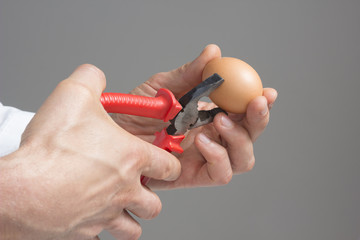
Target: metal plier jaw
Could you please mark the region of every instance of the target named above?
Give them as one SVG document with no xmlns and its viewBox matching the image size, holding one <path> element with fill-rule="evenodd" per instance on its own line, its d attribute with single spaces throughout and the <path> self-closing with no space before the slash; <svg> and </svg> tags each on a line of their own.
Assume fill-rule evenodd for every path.
<svg viewBox="0 0 360 240">
<path fill-rule="evenodd" d="M 184 151 L 180 145 L 181 141 L 185 138 L 184 134 L 190 129 L 196 128 L 207 124 L 212 122 L 216 114 L 225 111 L 220 108 L 216 108 L 209 110 L 198 110 L 198 103 L 201 98 L 209 96 L 211 92 L 221 85 L 225 81 L 218 74 L 214 74 L 188 92 L 182 97 L 178 101 L 182 107 L 182 108 L 173 119 L 169 120 L 171 124 L 160 132 L 155 133 L 156 138 L 153 144 L 158 146 L 170 152 L 176 152 L 181 153 Z"/>
<path fill-rule="evenodd" d="M 171 121 L 170 119 L 171 124 L 167 129 L 167 133 L 171 135 L 180 135 L 185 134 L 187 130 L 202 126 L 212 122 L 215 115 L 220 112 L 224 112 L 225 111 L 219 108 L 215 108 L 210 110 L 198 110 L 198 103 L 201 98 L 209 96 L 211 92 L 221 85 L 225 80 L 215 73 L 211 76 L 191 90 L 178 100 L 182 107 L 178 114 Z"/>
</svg>

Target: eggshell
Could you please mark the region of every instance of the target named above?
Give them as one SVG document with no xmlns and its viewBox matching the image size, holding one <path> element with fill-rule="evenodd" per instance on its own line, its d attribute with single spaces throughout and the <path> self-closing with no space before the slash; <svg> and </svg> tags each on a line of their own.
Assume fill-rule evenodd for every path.
<svg viewBox="0 0 360 240">
<path fill-rule="evenodd" d="M 232 113 L 245 113 L 247 106 L 251 100 L 263 94 L 263 86 L 260 78 L 257 72 L 248 64 L 240 59 L 228 57 L 224 57 L 211 60 L 205 67 L 202 76 L 202 80 L 204 80 L 215 73 L 219 74 L 225 81 L 215 90 L 209 96 L 212 101 L 220 107 L 225 110 Z"/>
</svg>

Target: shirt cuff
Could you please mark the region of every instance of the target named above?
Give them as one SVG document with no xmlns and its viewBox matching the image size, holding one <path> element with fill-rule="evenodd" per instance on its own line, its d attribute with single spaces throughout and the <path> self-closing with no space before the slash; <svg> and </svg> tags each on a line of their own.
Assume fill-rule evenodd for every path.
<svg viewBox="0 0 360 240">
<path fill-rule="evenodd" d="M 21 136 L 25 129 L 28 124 L 33 117 L 35 113 L 20 110 L 16 108 L 12 107 L 4 106 L 0 102 L 0 157 L 11 153 L 17 150 L 19 147 L 21 139 Z"/>
</svg>

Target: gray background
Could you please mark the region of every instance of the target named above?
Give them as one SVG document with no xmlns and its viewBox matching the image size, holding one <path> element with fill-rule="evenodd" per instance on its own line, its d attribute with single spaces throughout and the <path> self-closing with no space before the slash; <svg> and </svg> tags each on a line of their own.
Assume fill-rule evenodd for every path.
<svg viewBox="0 0 360 240">
<path fill-rule="evenodd" d="M 178 190 L 159 192 L 163 205 L 162 213 L 154 220 L 141 222 L 143 229 L 142 239 L 302 239 L 357 239 L 360 235 L 360 165 L 358 153 L 360 146 L 359 134 L 360 46 L 360 1 L 293 0 L 193 1 L 188 0 L 174 1 L 25 1 L 8 0 L 0 2 L 0 99 L 6 105 L 11 105 L 25 110 L 36 111 L 59 81 L 67 77 L 77 65 L 88 62 L 96 65 L 106 72 L 108 83 L 107 91 L 127 92 L 157 72 L 173 69 L 195 58 L 208 43 L 216 43 L 222 48 L 223 56 L 233 56 L 244 60 L 254 67 L 262 78 L 264 85 L 276 88 L 279 92 L 279 97 L 273 109 L 270 124 L 255 146 L 256 165 L 253 171 L 234 177 L 230 184 L 222 187 Z M 103 231 L 101 239 L 113 239 Z"/>
</svg>

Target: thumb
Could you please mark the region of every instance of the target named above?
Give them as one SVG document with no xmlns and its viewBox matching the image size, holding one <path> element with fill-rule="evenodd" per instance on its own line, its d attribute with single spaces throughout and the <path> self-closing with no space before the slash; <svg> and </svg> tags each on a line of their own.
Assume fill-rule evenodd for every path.
<svg viewBox="0 0 360 240">
<path fill-rule="evenodd" d="M 170 72 L 174 75 L 173 76 L 183 80 L 186 83 L 195 86 L 199 84 L 201 82 L 202 78 L 202 74 L 203 70 L 208 62 L 216 58 L 217 58 L 221 57 L 221 51 L 219 47 L 217 45 L 213 44 L 208 44 L 203 50 L 199 56 L 191 62 L 188 63 Z"/>
<path fill-rule="evenodd" d="M 73 73 L 69 76 L 67 80 L 76 83 L 80 84 L 88 89 L 97 96 L 100 97 L 101 94 L 104 90 L 106 86 L 106 78 L 104 73 L 100 69 L 93 65 L 89 64 L 83 64 L 76 68 Z"/>
<path fill-rule="evenodd" d="M 199 84 L 202 80 L 202 73 L 204 68 L 208 62 L 215 58 L 221 57 L 221 51 L 219 47 L 215 44 L 211 44 L 206 46 L 198 57 L 192 61 L 178 68 L 166 73 L 162 73 L 154 75 L 148 82 L 155 89 L 166 88 L 173 92 L 176 98 L 183 96 L 189 90 Z"/>
<path fill-rule="evenodd" d="M 58 84 L 58 85 L 52 93 L 47 99 L 41 107 L 38 112 L 46 112 L 49 114 L 55 112 L 60 113 L 59 110 L 64 109 L 68 114 L 78 112 L 82 105 L 90 100 L 93 105 L 100 105 L 100 97 L 106 85 L 106 81 L 104 73 L 99 69 L 93 65 L 89 64 L 84 64 L 75 69 L 75 70 L 69 77 Z M 61 111 L 60 112 L 65 113 Z"/>
<path fill-rule="evenodd" d="M 23 140 L 32 132 L 37 132 L 47 131 L 54 128 L 54 126 L 62 126 L 67 123 L 74 122 L 77 117 L 79 118 L 84 115 L 84 112 L 88 112 L 89 109 L 93 109 L 95 105 L 101 110 L 100 96 L 106 85 L 105 75 L 101 70 L 94 66 L 89 64 L 80 65 L 66 80 L 61 81 L 39 109 L 27 128 L 26 134 L 23 134 Z M 29 131 L 30 127 L 33 131 Z"/>
</svg>

